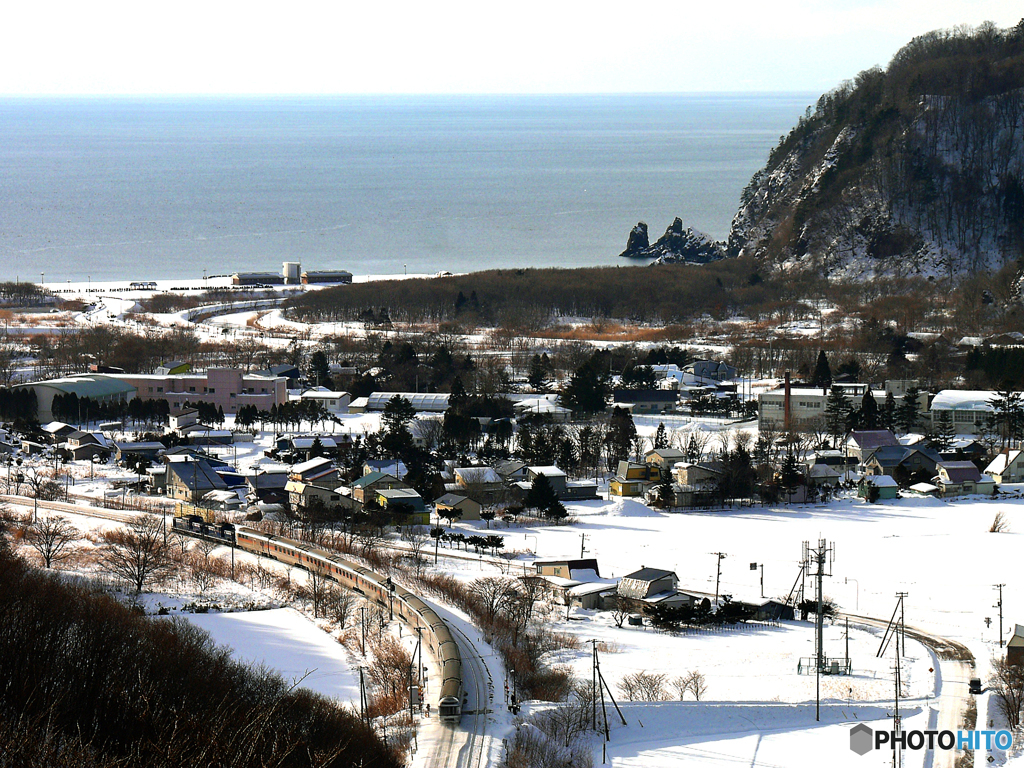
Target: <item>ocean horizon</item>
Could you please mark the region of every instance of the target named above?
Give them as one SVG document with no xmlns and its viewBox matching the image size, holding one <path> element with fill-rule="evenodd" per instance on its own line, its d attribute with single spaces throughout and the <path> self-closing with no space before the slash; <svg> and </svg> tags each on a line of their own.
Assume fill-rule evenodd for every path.
<svg viewBox="0 0 1024 768">
<path fill-rule="evenodd" d="M 490 268 L 573 267 L 637 263 L 618 258 L 636 221 L 647 221 L 653 241 L 678 215 L 685 224 L 724 240 L 744 185 L 817 96 L 799 93 L 703 94 L 258 97 L 0 98 L 0 163 L 0 250 L 4 255 L 0 278 L 31 280 L 44 273 L 46 282 L 190 278 L 244 271 L 280 271 L 282 261 L 299 261 L 304 269 L 345 269 L 357 274 L 461 272 Z"/>
</svg>

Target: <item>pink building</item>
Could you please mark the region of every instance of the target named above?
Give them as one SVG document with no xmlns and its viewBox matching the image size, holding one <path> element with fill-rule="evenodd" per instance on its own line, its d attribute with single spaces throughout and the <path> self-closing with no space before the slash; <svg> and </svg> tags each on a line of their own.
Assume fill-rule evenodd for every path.
<svg viewBox="0 0 1024 768">
<path fill-rule="evenodd" d="M 244 373 L 239 368 L 212 368 L 203 373 L 191 373 L 172 375 L 146 375 L 118 374 L 110 376 L 136 387 L 136 397 L 144 400 L 159 399 L 167 400 L 172 411 L 182 409 L 198 401 L 212 403 L 223 408 L 224 413 L 236 413 L 241 406 L 251 404 L 262 410 L 268 410 L 274 405 L 283 405 L 287 399 L 286 379 L 282 377 L 270 377 Z"/>
</svg>

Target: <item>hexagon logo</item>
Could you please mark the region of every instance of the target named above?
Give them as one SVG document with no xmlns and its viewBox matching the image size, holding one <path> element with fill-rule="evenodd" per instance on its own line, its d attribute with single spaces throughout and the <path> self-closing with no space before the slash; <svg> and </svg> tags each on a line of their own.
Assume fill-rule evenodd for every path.
<svg viewBox="0 0 1024 768">
<path fill-rule="evenodd" d="M 863 756 L 873 749 L 873 730 L 868 726 L 864 724 L 859 724 L 851 729 L 850 736 L 850 749 L 859 755 Z"/>
</svg>

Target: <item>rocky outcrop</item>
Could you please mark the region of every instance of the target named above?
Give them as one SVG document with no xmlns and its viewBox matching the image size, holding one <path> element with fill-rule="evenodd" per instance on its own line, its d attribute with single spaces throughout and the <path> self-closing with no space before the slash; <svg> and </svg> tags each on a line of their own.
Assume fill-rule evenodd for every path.
<svg viewBox="0 0 1024 768">
<path fill-rule="evenodd" d="M 619 255 L 620 257 L 641 258 L 645 258 L 644 253 L 649 246 L 648 224 L 641 221 L 630 232 L 627 242 L 626 250 Z"/>
<path fill-rule="evenodd" d="M 709 236 L 690 227 L 684 227 L 681 219 L 677 217 L 667 229 L 664 235 L 652 244 L 648 244 L 647 224 L 641 222 L 630 232 L 626 250 L 619 256 L 650 259 L 656 264 L 679 263 L 701 264 L 720 259 L 725 256 L 725 245 Z"/>
<path fill-rule="evenodd" d="M 871 69 L 821 98 L 778 145 L 741 195 L 741 206 L 732 224 L 728 242 L 729 256 L 751 255 L 781 270 L 810 269 L 830 277 L 864 279 L 882 276 L 919 276 L 951 278 L 999 270 L 1024 252 L 1024 22 L 1015 28 L 942 31 L 918 37 L 896 55 L 887 70 Z"/>
</svg>

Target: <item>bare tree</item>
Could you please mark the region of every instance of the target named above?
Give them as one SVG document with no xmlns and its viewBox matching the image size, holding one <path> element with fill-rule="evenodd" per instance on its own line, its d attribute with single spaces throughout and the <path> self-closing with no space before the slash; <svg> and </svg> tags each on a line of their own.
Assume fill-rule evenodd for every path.
<svg viewBox="0 0 1024 768">
<path fill-rule="evenodd" d="M 515 593 L 515 581 L 511 579 L 498 577 L 487 577 L 473 581 L 469 588 L 473 595 L 477 597 L 481 604 L 481 609 L 488 622 L 492 622 L 499 610 L 501 610 Z"/>
<path fill-rule="evenodd" d="M 188 577 L 201 595 L 204 595 L 213 585 L 216 579 L 216 575 L 210 567 L 208 559 L 200 552 L 193 550 L 189 555 L 187 560 L 188 568 Z"/>
<path fill-rule="evenodd" d="M 79 531 L 64 518 L 60 516 L 49 516 L 40 519 L 29 525 L 26 531 L 26 541 L 30 547 L 36 551 L 42 559 L 46 568 L 53 568 L 65 561 L 73 555 L 74 551 L 72 545 L 79 539 Z"/>
<path fill-rule="evenodd" d="M 989 686 L 996 695 L 997 703 L 1009 726 L 1014 729 L 1020 725 L 1021 719 L 1021 711 L 1024 706 L 1024 665 L 1010 664 L 1003 658 L 994 659 L 992 664 L 993 672 L 989 680 Z"/>
<path fill-rule="evenodd" d="M 1005 516 L 1003 511 L 998 511 L 995 516 L 988 532 L 998 533 L 1009 532 L 1009 522 Z"/>
<path fill-rule="evenodd" d="M 107 532 L 104 536 L 103 550 L 100 559 L 100 564 L 103 569 L 133 585 L 137 592 L 141 592 L 146 583 L 167 573 L 172 568 L 164 536 L 163 520 L 151 515 L 143 515 L 129 523 L 126 527 Z"/>
<path fill-rule="evenodd" d="M 328 617 L 340 627 L 344 628 L 355 609 L 356 600 L 351 593 L 343 589 L 336 589 L 330 587 L 326 590 L 323 602 L 324 615 Z"/>
<path fill-rule="evenodd" d="M 618 596 L 615 601 L 615 605 L 612 611 L 612 617 L 617 627 L 621 628 L 627 617 L 633 613 L 637 612 L 641 607 L 638 602 L 631 598 L 622 596 Z"/>
<path fill-rule="evenodd" d="M 307 582 L 305 590 L 305 596 L 307 596 L 313 608 L 314 618 L 319 618 L 323 612 L 324 603 L 330 589 L 329 581 L 324 573 L 314 566 L 307 573 Z"/>
<path fill-rule="evenodd" d="M 685 675 L 674 678 L 672 682 L 678 693 L 680 701 L 683 699 L 686 692 L 691 692 L 694 696 L 695 700 L 700 701 L 703 697 L 707 689 L 707 682 L 705 676 L 697 670 L 693 670 L 686 673 Z"/>
<path fill-rule="evenodd" d="M 650 673 L 646 671 L 640 671 L 623 677 L 618 684 L 619 689 L 629 701 L 664 701 L 666 697 L 665 684 L 667 676 L 663 673 Z"/>
</svg>

